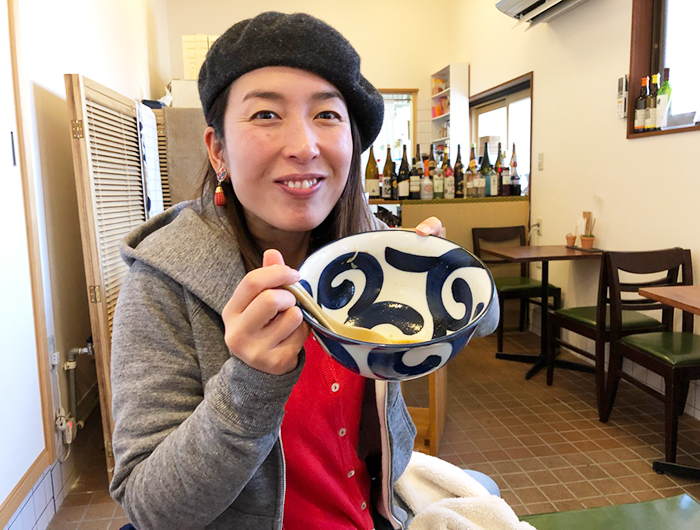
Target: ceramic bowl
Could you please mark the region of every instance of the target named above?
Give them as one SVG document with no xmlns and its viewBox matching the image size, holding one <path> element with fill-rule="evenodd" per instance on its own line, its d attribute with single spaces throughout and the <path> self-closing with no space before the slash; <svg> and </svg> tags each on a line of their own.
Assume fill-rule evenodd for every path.
<svg viewBox="0 0 700 530">
<path fill-rule="evenodd" d="M 476 256 L 453 242 L 434 236 L 420 236 L 410 230 L 385 230 L 349 236 L 320 248 L 307 258 L 300 267 L 301 283 L 320 305 L 338 322 L 369 328 L 382 333 L 398 343 L 376 344 L 345 338 L 320 325 L 308 312 L 302 311 L 319 342 L 332 358 L 350 370 L 367 378 L 396 381 L 421 377 L 442 367 L 467 344 L 491 302 L 494 285 L 490 271 Z"/>
</svg>

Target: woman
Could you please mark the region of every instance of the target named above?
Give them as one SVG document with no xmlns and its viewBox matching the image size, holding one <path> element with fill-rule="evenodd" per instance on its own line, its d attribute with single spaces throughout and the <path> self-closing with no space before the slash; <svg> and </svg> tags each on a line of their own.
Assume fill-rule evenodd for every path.
<svg viewBox="0 0 700 530">
<path fill-rule="evenodd" d="M 393 500 L 393 485 L 410 459 L 415 432 L 397 385 L 367 381 L 335 364 L 312 338 L 292 295 L 279 287 L 299 280 L 296 268 L 312 250 L 338 237 L 383 226 L 371 216 L 362 197 L 359 156 L 375 139 L 382 125 L 383 103 L 380 93 L 360 75 L 358 54 L 338 32 L 321 21 L 304 14 L 265 13 L 232 26 L 212 47 L 200 72 L 199 89 L 207 122 L 205 138 L 211 164 L 200 200 L 179 205 L 149 221 L 126 239 L 122 254 L 131 267 L 121 291 L 113 328 L 112 372 L 115 472 L 110 491 L 139 530 L 201 528 L 224 529 L 401 528 L 408 516 Z M 419 234 L 438 234 L 442 225 L 432 217 L 419 226 Z"/>
</svg>

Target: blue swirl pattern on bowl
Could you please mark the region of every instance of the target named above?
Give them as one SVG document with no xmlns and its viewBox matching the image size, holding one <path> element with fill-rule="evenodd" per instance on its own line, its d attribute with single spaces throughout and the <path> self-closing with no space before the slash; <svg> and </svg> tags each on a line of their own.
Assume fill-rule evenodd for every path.
<svg viewBox="0 0 700 530">
<path fill-rule="evenodd" d="M 425 375 L 441 367 L 466 346 L 491 301 L 494 281 L 485 265 L 470 252 L 451 242 L 440 238 L 419 236 L 412 231 L 393 230 L 365 233 L 347 237 L 323 247 L 307 258 L 300 268 L 303 286 L 336 320 L 351 325 L 373 328 L 401 342 L 382 345 L 353 340 L 338 335 L 318 324 L 305 310 L 304 315 L 324 349 L 338 362 L 354 372 L 370 378 L 386 380 L 407 380 Z"/>
</svg>

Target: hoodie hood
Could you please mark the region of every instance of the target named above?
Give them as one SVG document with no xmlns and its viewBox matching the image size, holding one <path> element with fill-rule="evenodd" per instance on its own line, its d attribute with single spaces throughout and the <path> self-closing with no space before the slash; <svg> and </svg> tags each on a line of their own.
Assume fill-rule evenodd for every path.
<svg viewBox="0 0 700 530">
<path fill-rule="evenodd" d="M 136 259 L 162 272 L 190 291 L 206 304 L 220 314 L 237 286 L 245 275 L 245 271 L 235 238 L 231 232 L 226 230 L 225 220 L 221 219 L 211 204 L 202 207 L 199 199 L 180 203 L 152 218 L 130 233 L 120 244 L 121 256 L 130 267 Z"/>
</svg>

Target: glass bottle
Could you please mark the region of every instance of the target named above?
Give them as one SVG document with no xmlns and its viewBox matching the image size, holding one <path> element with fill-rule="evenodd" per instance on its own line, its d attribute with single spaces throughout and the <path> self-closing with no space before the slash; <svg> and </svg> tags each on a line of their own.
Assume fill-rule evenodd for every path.
<svg viewBox="0 0 700 530">
<path fill-rule="evenodd" d="M 444 177 L 444 199 L 455 199 L 455 180 L 454 171 L 450 164 L 449 155 L 446 147 L 443 161 L 443 165 L 442 169 Z"/>
<path fill-rule="evenodd" d="M 670 73 L 670 68 L 663 68 L 663 81 L 657 95 L 656 122 L 657 129 L 661 129 L 667 127 L 670 110 L 671 93 L 672 91 L 669 79 Z"/>
<path fill-rule="evenodd" d="M 493 196 L 497 193 L 498 182 L 496 174 L 490 162 L 488 154 L 488 142 L 485 142 L 481 166 L 479 170 L 480 178 L 484 180 L 484 196 L 488 197 Z"/>
<path fill-rule="evenodd" d="M 392 200 L 392 190 L 391 177 L 393 170 L 393 163 L 392 161 L 390 148 L 391 147 L 387 146 L 387 152 L 386 156 L 385 163 L 382 175 L 382 198 L 385 200 Z"/>
<path fill-rule="evenodd" d="M 502 173 L 504 161 L 503 158 L 502 146 L 501 142 L 498 142 L 498 152 L 496 161 L 494 167 L 494 171 L 496 172 L 498 181 L 496 186 L 497 190 L 495 194 L 499 196 L 503 195 L 502 186 Z"/>
<path fill-rule="evenodd" d="M 656 130 L 656 100 L 659 87 L 659 73 L 652 75 L 652 80 L 649 92 L 647 96 L 645 107 L 645 122 L 644 131 L 652 131 Z"/>
<path fill-rule="evenodd" d="M 635 108 L 634 131 L 637 132 L 644 132 L 645 128 L 646 110 L 646 103 L 649 92 L 649 77 L 647 76 L 642 78 L 641 83 L 640 94 L 635 103 Z"/>
<path fill-rule="evenodd" d="M 433 186 L 433 182 L 430 178 L 429 160 L 424 160 L 424 170 L 423 177 L 421 182 L 420 200 L 432 200 L 434 196 Z"/>
<path fill-rule="evenodd" d="M 455 195 L 456 198 L 465 198 L 465 186 L 464 169 L 461 158 L 461 149 L 459 143 L 458 145 L 457 156 L 454 167 Z"/>
<path fill-rule="evenodd" d="M 409 182 L 411 169 L 409 165 L 407 156 L 406 145 L 403 145 L 403 156 L 400 164 L 397 178 L 398 196 L 398 200 L 407 200 L 409 197 Z"/>
<path fill-rule="evenodd" d="M 380 197 L 379 182 L 379 175 L 378 168 L 373 151 L 373 146 L 370 146 L 369 159 L 366 167 L 365 176 L 365 190 L 371 199 L 376 199 Z"/>
<path fill-rule="evenodd" d="M 478 173 L 476 155 L 476 144 L 471 144 L 470 160 L 467 169 L 467 184 L 466 182 L 467 190 L 467 197 L 481 197 L 480 192 L 480 177 Z"/>
<path fill-rule="evenodd" d="M 512 155 L 510 163 L 510 180 L 511 178 L 510 194 L 513 196 L 520 196 L 521 192 L 520 179 L 517 168 L 517 161 L 515 143 L 513 143 L 513 148 Z"/>
</svg>

